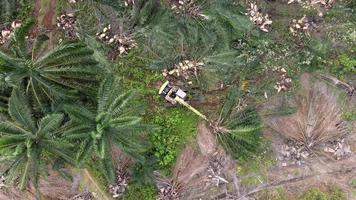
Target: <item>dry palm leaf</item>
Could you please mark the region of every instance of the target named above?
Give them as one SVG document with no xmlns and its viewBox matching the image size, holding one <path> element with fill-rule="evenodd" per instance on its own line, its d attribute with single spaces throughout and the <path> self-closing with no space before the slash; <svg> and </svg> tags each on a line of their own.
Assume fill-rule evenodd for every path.
<svg viewBox="0 0 356 200">
<path fill-rule="evenodd" d="M 210 130 L 204 123 L 199 123 L 199 133 L 197 137 L 197 141 L 200 151 L 192 148 L 192 146 L 187 146 L 177 160 L 177 162 L 174 169 L 172 178 L 165 177 L 156 172 L 155 174 L 155 178 L 159 192 L 159 199 L 163 200 L 182 199 L 204 199 L 209 198 L 213 195 L 224 194 L 225 196 L 227 192 L 231 191 L 233 187 L 229 187 L 234 183 L 234 177 L 236 173 L 235 168 L 236 170 L 235 162 L 231 160 L 221 147 L 219 147 L 213 134 Z"/>
<path fill-rule="evenodd" d="M 298 110 L 296 113 L 288 116 L 267 118 L 266 121 L 267 125 L 284 138 L 287 142 L 287 147 L 282 146 L 282 154 L 287 157 L 293 157 L 294 153 L 297 157 L 297 161 L 310 155 L 320 155 L 320 153 L 328 152 L 335 142 L 340 146 L 336 149 L 335 149 L 335 156 L 341 155 L 344 156 L 343 152 L 347 154 L 349 152 L 347 143 L 343 140 L 349 132 L 346 124 L 341 117 L 341 111 L 338 105 L 336 95 L 322 83 L 315 83 L 311 84 L 309 75 L 305 75 L 309 81 L 304 81 L 302 85 L 305 90 L 299 95 L 293 101 Z M 337 149 L 340 149 L 338 153 L 336 153 Z"/>
</svg>

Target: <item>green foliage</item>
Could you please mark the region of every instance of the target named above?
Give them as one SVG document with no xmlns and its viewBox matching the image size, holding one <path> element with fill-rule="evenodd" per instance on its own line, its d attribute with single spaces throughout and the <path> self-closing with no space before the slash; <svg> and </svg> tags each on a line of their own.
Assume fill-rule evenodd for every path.
<svg viewBox="0 0 356 200">
<path fill-rule="evenodd" d="M 78 42 L 70 43 L 64 42 L 50 51 L 46 51 L 43 47 L 48 37 L 44 36 L 38 37 L 30 49 L 27 48 L 28 44 L 25 38 L 33 23 L 33 20 L 27 20 L 20 28 L 16 29 L 12 41 L 11 49 L 14 51 L 12 55 L 5 54 L 4 52 L 0 52 L 0 69 L 4 76 L 7 85 L 16 88 L 25 85 L 26 89 L 26 95 L 30 96 L 33 103 L 43 111 L 47 109 L 49 103 L 62 99 L 77 97 L 81 93 L 93 92 L 92 87 L 95 83 L 95 79 L 98 74 L 96 62 L 92 56 L 93 51 L 87 48 L 85 44 Z"/>
<path fill-rule="evenodd" d="M 317 188 L 313 188 L 306 192 L 306 193 L 302 198 L 301 200 L 328 200 L 327 194 L 324 193 Z"/>
<path fill-rule="evenodd" d="M 319 188 L 312 188 L 305 193 L 301 199 L 302 200 L 346 200 L 347 198 L 345 194 L 341 190 L 337 189 L 334 190 L 327 193 L 322 192 Z"/>
<path fill-rule="evenodd" d="M 0 141 L 0 152 L 7 152 L 6 155 L 2 154 L 2 158 L 6 160 L 10 160 L 11 163 L 5 173 L 8 181 L 12 183 L 15 179 L 19 181 L 19 185 L 21 189 L 25 189 L 30 179 L 34 186 L 38 190 L 39 182 L 39 178 L 43 172 L 47 167 L 48 164 L 53 163 L 55 158 L 60 157 L 64 158 L 68 162 L 73 163 L 72 159 L 68 150 L 72 147 L 67 141 L 58 138 L 61 134 L 63 118 L 63 114 L 49 114 L 38 121 L 35 121 L 32 116 L 31 109 L 26 98 L 20 89 L 14 89 L 9 102 L 9 113 L 11 117 L 11 121 L 4 121 L 0 123 L 0 132 L 1 136 Z"/>
<path fill-rule="evenodd" d="M 134 96 L 132 91 L 123 92 L 117 82 L 118 81 L 109 75 L 102 83 L 99 89 L 97 100 L 98 102 L 97 109 L 94 111 L 79 105 L 66 105 L 65 110 L 69 115 L 71 119 L 68 129 L 65 132 L 66 138 L 80 141 L 80 145 L 77 152 L 76 159 L 78 165 L 82 166 L 87 163 L 88 159 L 94 154 L 100 161 L 103 172 L 109 182 L 114 181 L 114 174 L 111 151 L 111 146 L 116 145 L 124 152 L 133 158 L 141 161 L 144 159 L 142 154 L 146 151 L 146 146 L 144 142 L 143 133 L 149 131 L 148 126 L 141 123 L 142 119 L 139 115 L 141 107 L 137 106 L 131 106 L 131 102 Z"/>
<path fill-rule="evenodd" d="M 236 112 L 235 109 L 237 105 L 238 99 L 242 97 L 241 91 L 236 88 L 232 88 L 226 98 L 220 110 L 216 133 L 218 134 L 218 138 L 223 147 L 236 159 L 242 160 L 246 160 L 261 151 L 261 147 L 262 141 L 260 129 L 262 128 L 262 124 L 259 116 L 255 107 L 250 106 Z"/>
<path fill-rule="evenodd" d="M 242 12 L 242 7 L 233 4 L 229 1 L 205 1 L 202 4 L 202 11 L 210 19 L 204 20 L 194 19 L 188 15 L 179 15 L 171 12 L 163 7 L 157 13 L 149 25 L 139 33 L 139 38 L 144 47 L 145 56 L 152 60 L 150 64 L 151 69 L 161 70 L 165 68 L 169 69 L 179 62 L 186 59 L 205 62 L 201 74 L 196 81 L 204 89 L 210 89 L 215 83 L 210 74 L 214 74 L 216 79 L 222 80 L 230 83 L 237 80 L 241 77 L 245 77 L 259 70 L 258 60 L 258 56 L 250 54 L 255 54 L 252 45 L 239 49 L 233 47 L 234 40 L 243 39 L 253 39 L 258 40 L 253 24 L 249 20 Z"/>
<path fill-rule="evenodd" d="M 263 181 L 267 180 L 267 174 L 270 169 L 275 165 L 275 160 L 273 151 L 270 149 L 267 143 L 263 143 L 262 147 L 265 151 L 260 154 L 254 156 L 249 159 L 239 163 L 237 167 L 237 175 L 242 178 L 241 179 L 241 183 L 246 186 L 252 187 L 253 186 L 257 186 L 261 184 L 261 181 Z M 254 174 L 253 177 L 249 175 Z"/>
<path fill-rule="evenodd" d="M 15 16 L 16 11 L 16 7 L 17 1 L 15 0 L 3 0 L 1 1 L 0 2 L 0 11 L 1 9 L 0 16 L 0 23 L 7 22 L 9 22 L 12 18 L 14 14 Z"/>
<path fill-rule="evenodd" d="M 135 183 L 137 184 L 130 184 L 127 191 L 126 190 L 125 194 L 122 199 L 125 200 L 138 200 L 136 199 L 145 200 L 155 200 L 156 198 L 156 187 L 153 185 L 147 184 L 141 185 L 143 184 L 139 184 Z"/>
<path fill-rule="evenodd" d="M 352 178 L 351 185 L 352 187 L 356 188 L 356 178 L 354 178 L 353 180 Z"/>
<path fill-rule="evenodd" d="M 343 119 L 347 120 L 348 121 L 355 121 L 356 119 L 356 109 L 354 109 L 350 111 L 345 111 L 342 115 Z"/>
<path fill-rule="evenodd" d="M 334 65 L 331 70 L 332 70 L 333 73 L 339 75 L 346 75 L 354 73 L 356 73 L 356 58 L 354 55 L 353 57 L 346 54 L 341 54 L 336 61 Z"/>
<path fill-rule="evenodd" d="M 33 10 L 33 5 L 35 4 L 34 0 L 16 0 L 18 2 L 20 8 L 18 14 L 17 19 L 24 20 L 30 18 Z M 16 1 L 14 0 L 12 0 L 12 1 Z"/>
<path fill-rule="evenodd" d="M 183 108 L 176 108 L 172 109 L 167 109 L 163 110 L 153 117 L 152 123 L 158 126 L 159 130 L 155 131 L 150 137 L 153 147 L 153 153 L 156 157 L 158 159 L 158 163 L 161 169 L 169 171 L 170 168 L 175 161 L 178 154 L 180 150 L 183 146 L 186 140 L 192 137 L 196 132 L 197 116 L 193 115 L 188 111 Z"/>
<path fill-rule="evenodd" d="M 284 195 L 284 191 L 283 187 L 279 187 L 275 189 L 270 189 L 264 190 L 260 192 L 256 195 L 258 197 L 255 199 L 268 200 L 288 200 L 288 198 Z"/>
</svg>

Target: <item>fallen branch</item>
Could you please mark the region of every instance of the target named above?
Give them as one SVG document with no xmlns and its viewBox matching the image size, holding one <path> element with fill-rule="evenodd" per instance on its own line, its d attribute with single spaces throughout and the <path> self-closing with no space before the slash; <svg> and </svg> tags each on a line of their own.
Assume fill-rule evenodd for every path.
<svg viewBox="0 0 356 200">
<path fill-rule="evenodd" d="M 271 188 L 278 186 L 296 182 L 301 181 L 305 179 L 310 178 L 315 176 L 329 174 L 348 173 L 352 172 L 356 170 L 356 166 L 348 168 L 346 168 L 334 171 L 332 171 L 321 173 L 306 175 L 305 175 L 294 177 L 289 178 L 281 180 L 274 181 L 270 183 L 267 183 L 260 185 L 253 189 L 240 196 L 238 196 L 230 195 L 236 198 L 238 199 L 236 200 L 241 200 L 245 199 L 245 198 L 263 190 Z"/>
<path fill-rule="evenodd" d="M 338 79 L 334 77 L 320 74 L 317 75 L 317 76 L 322 79 L 328 82 L 332 83 L 337 86 L 345 90 L 346 90 L 347 94 L 350 96 L 352 96 L 355 91 L 355 87 L 352 86 L 346 83 L 341 81 Z"/>
</svg>

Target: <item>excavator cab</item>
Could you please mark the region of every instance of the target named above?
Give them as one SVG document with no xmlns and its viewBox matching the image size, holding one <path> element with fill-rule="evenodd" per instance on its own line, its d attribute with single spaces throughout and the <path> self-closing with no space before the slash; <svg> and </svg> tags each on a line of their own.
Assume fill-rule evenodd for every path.
<svg viewBox="0 0 356 200">
<path fill-rule="evenodd" d="M 178 103 L 184 106 L 199 116 L 205 120 L 209 122 L 208 118 L 193 107 L 186 102 L 185 100 L 187 96 L 186 92 L 185 92 L 181 89 L 178 87 L 171 84 L 170 83 L 169 81 L 166 81 L 161 87 L 159 91 L 159 95 L 163 97 L 169 102 L 174 105 Z"/>
<path fill-rule="evenodd" d="M 163 97 L 169 102 L 173 104 L 176 104 L 176 98 L 181 98 L 179 99 L 185 100 L 187 96 L 186 92 L 185 92 L 181 89 L 176 86 L 174 86 L 168 81 L 166 81 L 161 87 L 159 91 L 159 95 Z"/>
</svg>

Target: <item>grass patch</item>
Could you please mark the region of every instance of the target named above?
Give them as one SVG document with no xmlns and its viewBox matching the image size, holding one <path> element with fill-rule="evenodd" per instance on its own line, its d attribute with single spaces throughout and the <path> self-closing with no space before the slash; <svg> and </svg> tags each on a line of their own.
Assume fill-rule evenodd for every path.
<svg viewBox="0 0 356 200">
<path fill-rule="evenodd" d="M 177 156 L 182 149 L 188 141 L 192 139 L 196 134 L 197 129 L 198 117 L 189 111 L 184 108 L 172 108 L 168 109 L 163 109 L 156 114 L 152 119 L 152 123 L 159 127 L 157 131 L 150 135 L 150 139 L 152 143 L 153 147 L 152 151 L 158 161 L 158 164 L 161 170 L 165 174 L 169 174 L 172 166 L 176 160 Z"/>
<path fill-rule="evenodd" d="M 346 200 L 347 198 L 345 194 L 340 190 L 335 188 L 327 192 L 324 192 L 322 191 L 318 188 L 312 188 L 306 192 L 300 199 L 301 200 Z"/>
<path fill-rule="evenodd" d="M 268 149 L 268 144 L 265 143 L 264 146 L 265 151 L 259 155 L 255 156 L 255 157 L 243 162 L 239 163 L 238 162 L 237 173 L 240 178 L 241 176 L 241 183 L 244 185 L 249 186 L 253 186 L 258 185 L 262 183 L 266 180 L 266 175 L 270 167 L 274 166 L 274 161 L 272 152 Z"/>
<path fill-rule="evenodd" d="M 155 200 L 156 198 L 156 188 L 154 185 L 150 184 L 146 184 L 142 185 L 143 184 L 133 183 L 135 184 L 130 184 L 128 188 L 125 193 L 125 194 L 122 198 L 122 200 L 138 200 L 136 199 L 145 200 Z"/>
</svg>

